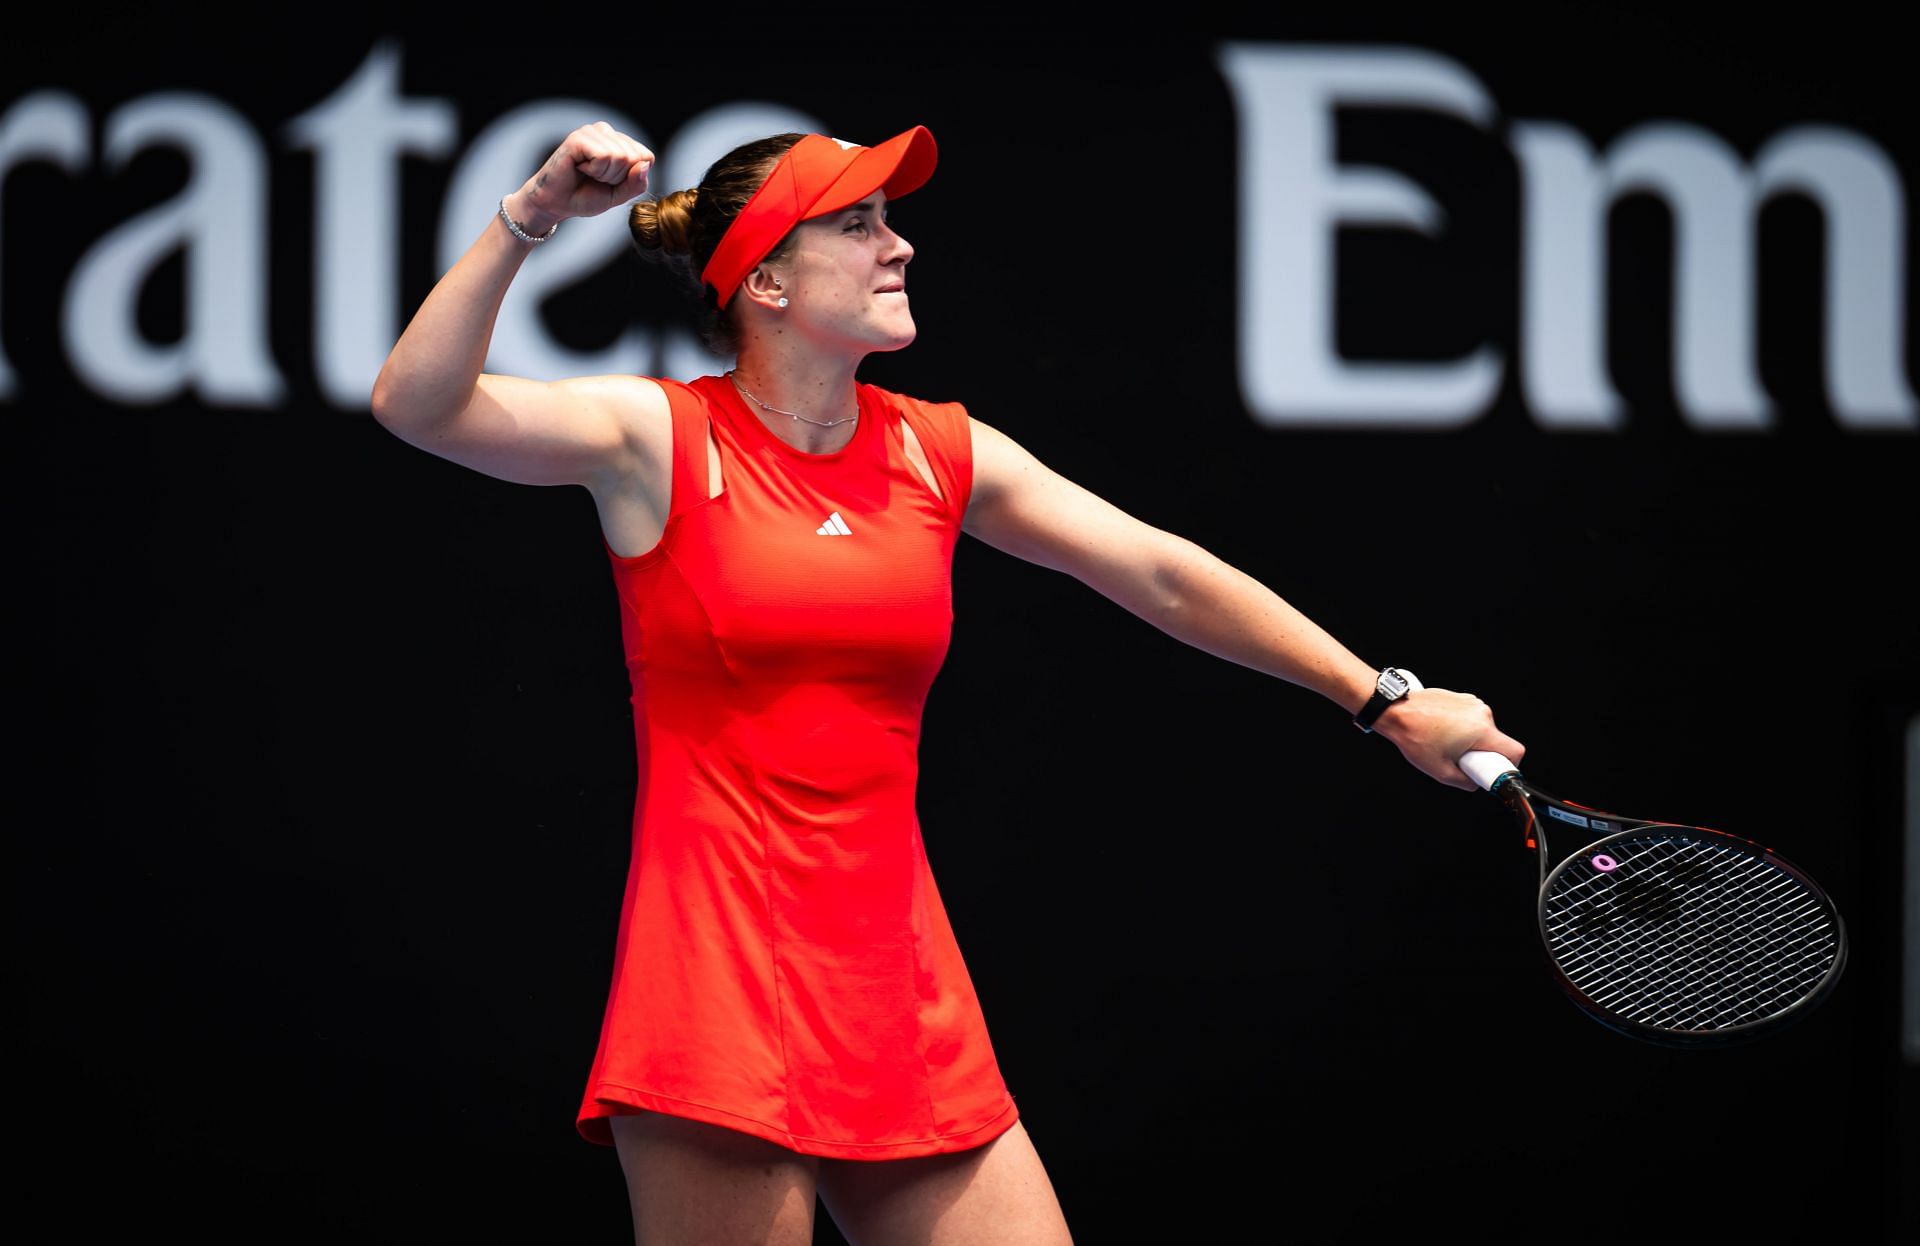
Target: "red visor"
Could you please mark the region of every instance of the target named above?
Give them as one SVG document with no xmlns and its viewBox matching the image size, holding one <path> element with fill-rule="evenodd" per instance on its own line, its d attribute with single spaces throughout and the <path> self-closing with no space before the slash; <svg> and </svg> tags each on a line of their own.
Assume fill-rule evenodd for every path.
<svg viewBox="0 0 1920 1246">
<path fill-rule="evenodd" d="M 925 126 L 917 126 L 871 149 L 819 134 L 810 134 L 791 147 L 727 230 L 702 273 L 702 280 L 715 289 L 719 306 L 724 308 L 742 281 L 796 224 L 856 203 L 879 188 L 893 201 L 924 184 L 934 169 L 938 153 L 932 136 Z"/>
</svg>

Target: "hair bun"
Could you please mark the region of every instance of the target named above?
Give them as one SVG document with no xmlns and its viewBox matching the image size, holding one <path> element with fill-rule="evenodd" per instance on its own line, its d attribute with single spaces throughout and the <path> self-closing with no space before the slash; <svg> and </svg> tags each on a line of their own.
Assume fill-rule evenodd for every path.
<svg viewBox="0 0 1920 1246">
<path fill-rule="evenodd" d="M 699 193 L 697 189 L 690 188 L 672 192 L 660 200 L 641 199 L 634 202 L 629 211 L 629 225 L 636 247 L 642 254 L 657 253 L 678 257 L 690 254 L 692 211 Z"/>
</svg>

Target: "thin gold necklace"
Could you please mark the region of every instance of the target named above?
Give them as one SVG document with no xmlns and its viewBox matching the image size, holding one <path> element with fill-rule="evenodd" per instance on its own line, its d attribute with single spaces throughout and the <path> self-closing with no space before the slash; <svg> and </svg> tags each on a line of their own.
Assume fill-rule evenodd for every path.
<svg viewBox="0 0 1920 1246">
<path fill-rule="evenodd" d="M 821 421 L 796 413 L 773 407 L 759 399 L 744 387 L 737 379 L 736 370 L 729 370 L 726 375 L 743 395 L 767 411 L 787 415 L 796 420 L 802 420 L 823 427 L 832 427 L 842 423 L 857 419 L 859 415 L 857 404 L 855 413 L 851 416 L 831 421 Z"/>
</svg>

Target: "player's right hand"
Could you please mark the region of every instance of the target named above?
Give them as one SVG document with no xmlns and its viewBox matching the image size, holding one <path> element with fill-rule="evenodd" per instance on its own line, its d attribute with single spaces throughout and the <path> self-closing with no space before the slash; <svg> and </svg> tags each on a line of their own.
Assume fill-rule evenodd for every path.
<svg viewBox="0 0 1920 1246">
<path fill-rule="evenodd" d="M 517 222 L 531 233 L 543 233 L 555 222 L 571 218 L 594 216 L 645 193 L 654 155 L 648 148 L 602 121 L 584 125 L 569 134 L 543 165 L 507 203 Z"/>
</svg>

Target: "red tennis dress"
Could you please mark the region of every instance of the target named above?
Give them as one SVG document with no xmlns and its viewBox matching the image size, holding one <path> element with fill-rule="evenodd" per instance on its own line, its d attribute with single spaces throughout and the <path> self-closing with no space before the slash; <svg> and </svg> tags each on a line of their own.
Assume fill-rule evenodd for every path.
<svg viewBox="0 0 1920 1246">
<path fill-rule="evenodd" d="M 975 992 L 928 865 L 915 806 L 922 708 L 951 640 L 951 561 L 973 476 L 967 413 L 857 383 L 859 423 L 845 448 L 825 455 L 797 451 L 770 433 L 725 376 L 684 383 L 661 378 L 674 418 L 670 515 L 653 550 L 612 559 L 631 685 L 639 775 L 631 861 L 602 1030 L 576 1126 L 587 1141 L 612 1146 L 607 1116 L 640 1108 L 726 1126 L 814 1156 L 882 1161 L 982 1146 L 1012 1126 L 1019 1115 L 999 1069 Z M 902 422 L 910 424 L 941 489 L 938 498 L 904 454 Z M 725 491 L 709 498 L 706 429 L 711 420 Z"/>
</svg>

